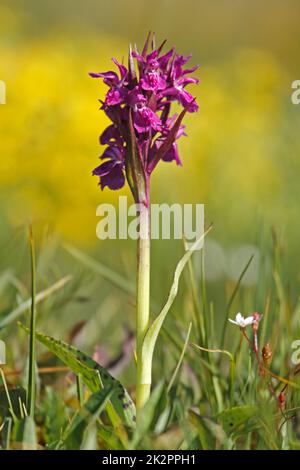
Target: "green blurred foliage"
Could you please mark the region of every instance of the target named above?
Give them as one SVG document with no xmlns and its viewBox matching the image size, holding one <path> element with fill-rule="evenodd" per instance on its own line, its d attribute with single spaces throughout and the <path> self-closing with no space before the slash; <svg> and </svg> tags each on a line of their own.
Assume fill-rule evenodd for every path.
<svg viewBox="0 0 300 470">
<path fill-rule="evenodd" d="M 195 90 L 200 104 L 200 113 L 186 118 L 188 137 L 179 144 L 185 166 L 181 169 L 172 164 L 161 164 L 153 180 L 153 199 L 161 202 L 205 202 L 207 220 L 215 223 L 214 237 L 222 243 L 229 245 L 256 241 L 257 232 L 276 224 L 282 232 L 292 261 L 297 250 L 299 184 L 298 177 L 300 167 L 298 134 L 300 108 L 291 104 L 291 82 L 298 78 L 299 58 L 297 51 L 299 32 L 297 21 L 300 7 L 297 1 L 247 2 L 214 2 L 169 0 L 149 2 L 118 0 L 114 2 L 90 0 L 36 1 L 8 0 L 1 3 L 0 64 L 1 79 L 7 83 L 7 105 L 1 107 L 1 162 L 0 183 L 2 238 L 9 228 L 23 223 L 29 218 L 49 225 L 73 242 L 99 246 L 95 236 L 95 208 L 99 202 L 116 200 L 119 193 L 100 192 L 91 173 L 101 152 L 96 139 L 105 125 L 105 119 L 98 110 L 97 98 L 103 97 L 105 88 L 88 77 L 88 71 L 109 69 L 111 56 L 125 57 L 129 41 L 141 43 L 149 27 L 156 31 L 158 39 L 167 39 L 185 53 L 193 52 L 193 61 L 200 64 L 201 85 Z"/>
<path fill-rule="evenodd" d="M 193 62 L 201 64 L 198 74 L 202 84 L 193 90 L 198 96 L 200 113 L 186 117 L 188 138 L 181 139 L 180 149 L 184 165 L 179 169 L 175 164 L 161 163 L 153 178 L 152 197 L 154 202 L 205 202 L 206 222 L 214 222 L 214 228 L 208 238 L 206 268 L 208 281 L 214 281 L 210 293 L 221 306 L 224 296 L 221 281 L 235 282 L 252 253 L 256 255 L 245 281 L 246 285 L 258 285 L 258 304 L 262 301 L 263 282 L 258 277 L 259 264 L 270 265 L 271 227 L 276 227 L 281 251 L 285 254 L 285 270 L 295 299 L 298 295 L 297 284 L 299 280 L 298 233 L 300 227 L 298 215 L 300 191 L 298 181 L 300 168 L 298 131 L 300 119 L 300 108 L 291 104 L 291 82 L 299 77 L 300 60 L 297 51 L 299 40 L 298 20 L 300 7 L 299 2 L 274 0 L 265 2 L 223 1 L 216 2 L 165 0 L 151 2 L 118 0 L 113 3 L 105 0 L 42 0 L 2 0 L 0 8 L 0 78 L 7 84 L 7 104 L 0 107 L 0 213 L 2 252 L 1 265 L 3 269 L 14 267 L 25 271 L 23 258 L 27 248 L 20 240 L 20 229 L 29 219 L 34 221 L 41 249 L 48 243 L 52 254 L 56 251 L 49 242 L 52 233 L 97 255 L 100 259 L 133 279 L 135 266 L 134 243 L 130 241 L 114 241 L 100 242 L 96 237 L 96 206 L 102 202 L 116 202 L 119 195 L 129 193 L 126 189 L 118 192 L 100 191 L 96 178 L 90 175 L 101 153 L 98 138 L 107 121 L 98 108 L 98 100 L 105 94 L 105 86 L 89 78 L 88 72 L 111 68 L 111 56 L 125 57 L 129 41 L 141 44 L 148 30 L 155 30 L 158 40 L 166 39 L 184 53 L 193 52 Z M 153 297 L 164 300 L 181 247 L 177 242 L 158 241 L 153 243 L 153 272 L 159 271 L 161 276 L 152 276 Z M 41 262 L 47 265 L 52 258 L 48 253 Z M 162 287 L 161 278 L 167 280 Z"/>
</svg>

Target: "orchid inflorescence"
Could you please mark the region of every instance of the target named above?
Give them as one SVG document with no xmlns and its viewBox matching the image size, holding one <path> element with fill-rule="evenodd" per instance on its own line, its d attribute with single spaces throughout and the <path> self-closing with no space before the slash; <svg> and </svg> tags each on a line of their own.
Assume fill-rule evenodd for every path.
<svg viewBox="0 0 300 470">
<path fill-rule="evenodd" d="M 117 66 L 119 74 L 113 71 L 90 73 L 92 77 L 102 79 L 109 88 L 101 107 L 112 122 L 104 131 L 100 138 L 100 143 L 107 146 L 100 159 L 104 161 L 92 173 L 100 178 L 100 189 L 107 187 L 114 190 L 124 187 L 126 177 L 137 202 L 147 202 L 150 176 L 160 160 L 168 162 L 174 161 L 181 166 L 177 145 L 177 140 L 185 134 L 185 126 L 181 123 L 186 112 L 194 112 L 199 109 L 194 97 L 186 89 L 186 85 L 198 83 L 198 79 L 189 75 L 199 67 L 183 68 L 191 57 L 177 54 L 174 47 L 162 55 L 165 40 L 157 49 L 153 38 L 150 32 L 141 53 L 130 47 L 127 67 L 113 58 L 113 62 Z M 171 102 L 177 102 L 183 109 L 179 115 L 171 114 Z"/>
<path fill-rule="evenodd" d="M 156 49 L 154 35 L 150 33 L 141 52 L 130 46 L 127 66 L 112 59 L 118 70 L 89 74 L 95 78 L 100 78 L 108 88 L 105 99 L 101 103 L 101 107 L 111 122 L 100 137 L 100 143 L 107 146 L 100 158 L 102 162 L 93 172 L 100 180 L 100 186 L 102 190 L 106 187 L 113 190 L 121 189 L 127 180 L 133 196 L 139 216 L 140 235 L 137 241 L 136 340 L 136 396 L 137 422 L 140 422 L 141 411 L 150 396 L 153 353 L 156 340 L 155 336 L 150 340 L 146 336 L 150 323 L 150 233 L 151 221 L 150 198 L 150 178 L 158 163 L 162 160 L 166 162 L 174 161 L 181 166 L 177 145 L 177 140 L 185 134 L 185 127 L 182 123 L 185 114 L 195 112 L 199 109 L 195 99 L 186 89 L 188 84 L 198 84 L 198 79 L 190 76 L 198 67 L 184 67 L 191 57 L 177 54 L 174 47 L 163 54 L 164 42 Z M 180 110 L 178 115 L 171 112 L 172 103 L 176 103 Z"/>
</svg>

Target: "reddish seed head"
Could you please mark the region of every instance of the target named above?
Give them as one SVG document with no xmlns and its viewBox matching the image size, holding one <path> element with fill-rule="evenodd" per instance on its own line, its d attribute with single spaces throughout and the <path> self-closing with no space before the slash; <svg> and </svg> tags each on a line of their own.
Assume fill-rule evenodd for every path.
<svg viewBox="0 0 300 470">
<path fill-rule="evenodd" d="M 272 350 L 270 344 L 271 343 L 266 343 L 264 347 L 262 349 L 262 356 L 264 365 L 267 366 L 269 365 L 272 359 Z"/>
<path fill-rule="evenodd" d="M 279 408 L 282 410 L 285 408 L 286 396 L 285 392 L 283 391 L 279 394 L 278 399 Z"/>
</svg>

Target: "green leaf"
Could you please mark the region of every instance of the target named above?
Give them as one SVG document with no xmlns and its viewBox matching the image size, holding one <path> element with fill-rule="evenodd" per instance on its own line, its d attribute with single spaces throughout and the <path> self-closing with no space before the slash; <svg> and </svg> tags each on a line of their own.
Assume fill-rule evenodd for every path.
<svg viewBox="0 0 300 470">
<path fill-rule="evenodd" d="M 190 323 L 182 351 L 180 357 L 173 373 L 170 381 L 167 388 L 167 392 L 170 392 L 181 366 L 185 355 L 189 340 L 192 326 L 192 323 Z"/>
<path fill-rule="evenodd" d="M 166 303 L 159 314 L 150 326 L 146 333 L 143 343 L 142 350 L 142 360 L 146 365 L 143 372 L 142 383 L 151 383 L 151 377 L 152 361 L 155 345 L 160 331 L 167 315 L 177 295 L 180 277 L 184 268 L 192 255 L 201 245 L 207 233 L 211 230 L 212 226 L 210 226 L 204 233 L 190 248 L 184 255 L 178 263 L 175 270 L 174 277 L 170 292 Z"/>
<path fill-rule="evenodd" d="M 219 421 L 220 421 L 225 432 L 228 434 L 244 429 L 247 425 L 250 419 L 256 417 L 258 412 L 258 407 L 253 405 L 247 405 L 243 406 L 234 407 L 227 409 L 223 410 L 218 416 Z"/>
<path fill-rule="evenodd" d="M 76 374 L 82 376 L 82 380 L 93 393 L 98 392 L 102 383 L 103 388 L 113 386 L 113 392 L 110 398 L 111 403 L 117 414 L 125 425 L 129 427 L 135 427 L 136 413 L 134 404 L 130 396 L 127 391 L 120 382 L 110 375 L 108 371 L 91 358 L 74 347 L 64 342 L 36 331 L 36 339 L 44 345 L 72 370 Z M 27 332 L 29 330 L 20 323 L 18 324 Z"/>
<path fill-rule="evenodd" d="M 113 385 L 111 385 L 91 395 L 85 404 L 77 412 L 63 434 L 62 439 L 63 444 L 65 444 L 67 449 L 71 449 L 75 450 L 80 448 L 81 444 L 85 442 L 86 446 L 89 432 L 85 432 L 92 428 L 93 426 L 103 410 L 108 400 L 111 396 L 113 391 Z"/>
</svg>

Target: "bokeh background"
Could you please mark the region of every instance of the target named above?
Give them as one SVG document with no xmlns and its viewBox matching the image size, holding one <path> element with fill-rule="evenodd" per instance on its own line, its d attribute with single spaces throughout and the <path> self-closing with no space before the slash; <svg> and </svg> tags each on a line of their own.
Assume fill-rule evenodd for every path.
<svg viewBox="0 0 300 470">
<path fill-rule="evenodd" d="M 272 227 L 284 256 L 285 279 L 290 288 L 293 302 L 297 300 L 300 269 L 299 243 L 300 107 L 291 104 L 291 82 L 300 78 L 299 29 L 300 3 L 296 0 L 251 1 L 153 0 L 7 0 L 0 0 L 0 77 L 7 85 L 7 104 L 0 107 L 0 232 L 2 273 L 16 273 L 23 283 L 17 294 L 25 299 L 30 283 L 28 274 L 29 264 L 25 225 L 33 221 L 39 252 L 39 287 L 45 287 L 63 273 L 78 275 L 78 303 L 65 304 L 51 313 L 51 335 L 61 328 L 60 318 L 70 325 L 93 316 L 99 307 L 102 320 L 101 336 L 107 338 L 113 326 L 117 333 L 121 311 L 124 323 L 134 315 L 132 306 L 114 291 L 111 297 L 111 286 L 88 273 L 59 247 L 66 242 L 95 257 L 133 281 L 135 265 L 134 242 L 102 241 L 96 239 L 96 206 L 102 202 L 115 202 L 117 197 L 127 192 L 101 192 L 91 174 L 102 152 L 97 139 L 106 123 L 105 118 L 98 109 L 98 98 L 103 97 L 105 89 L 100 82 L 89 78 L 88 72 L 105 70 L 111 68 L 110 57 L 126 57 L 128 42 L 142 43 L 149 29 L 155 31 L 158 41 L 165 39 L 183 53 L 193 53 L 193 62 L 199 64 L 200 86 L 195 89 L 201 112 L 186 119 L 188 137 L 179 143 L 184 166 L 180 169 L 173 164 L 162 163 L 153 180 L 153 201 L 205 203 L 206 221 L 215 223 L 207 242 L 206 275 L 211 298 L 221 309 L 227 287 L 236 281 L 251 254 L 256 256 L 243 283 L 251 289 L 263 289 L 260 274 L 262 259 L 266 268 L 272 257 Z M 162 241 L 153 243 L 153 296 L 159 301 L 166 297 L 173 270 L 182 250 L 180 245 Z M 6 313 L 20 301 L 14 292 L 1 299 L 2 313 Z M 264 295 L 258 293 L 256 306 L 252 299 L 249 308 L 259 309 Z M 90 326 L 89 344 L 94 342 L 95 330 Z"/>
</svg>

